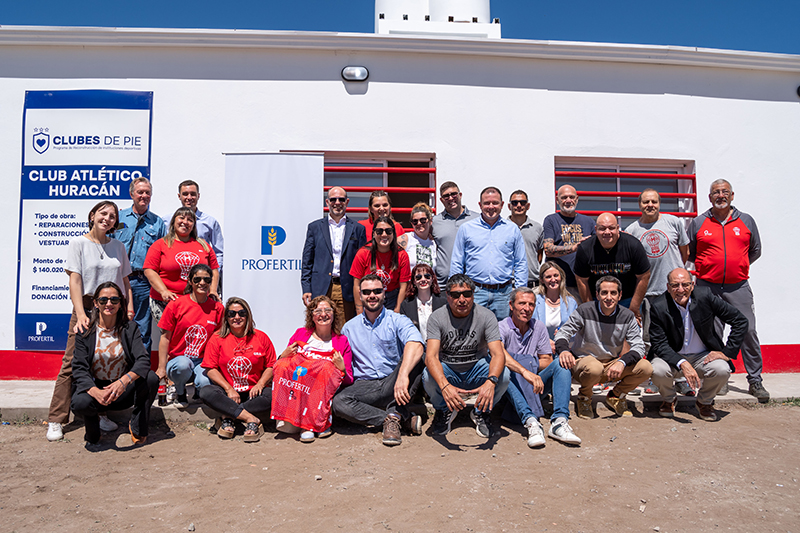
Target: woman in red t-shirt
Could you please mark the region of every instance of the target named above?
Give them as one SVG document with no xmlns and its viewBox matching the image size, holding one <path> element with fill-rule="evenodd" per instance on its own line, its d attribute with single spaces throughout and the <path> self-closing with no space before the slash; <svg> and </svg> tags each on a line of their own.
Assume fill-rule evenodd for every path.
<svg viewBox="0 0 800 533">
<path fill-rule="evenodd" d="M 223 414 L 223 418 L 216 434 L 222 438 L 233 438 L 235 431 L 235 418 L 246 424 L 243 439 L 246 442 L 257 442 L 263 432 L 259 416 L 269 417 L 272 397 L 271 385 L 276 354 L 272 342 L 264 332 L 255 329 L 255 323 L 248 303 L 243 298 L 233 297 L 227 300 L 225 308 L 225 319 L 219 332 L 213 335 L 207 346 L 202 364 L 211 383 L 200 390 L 200 397 L 206 405 Z"/>
<path fill-rule="evenodd" d="M 352 265 L 350 272 L 354 279 L 354 296 L 357 313 L 361 313 L 360 284 L 363 277 L 370 273 L 375 273 L 381 278 L 385 293 L 385 308 L 399 312 L 400 303 L 405 299 L 407 285 L 410 280 L 410 271 L 408 254 L 398 244 L 397 237 L 391 219 L 382 215 L 376 219 L 371 237 L 372 241 L 357 252 Z"/>
<path fill-rule="evenodd" d="M 368 203 L 369 209 L 369 219 L 359 221 L 365 228 L 365 232 L 369 243 L 372 239 L 373 228 L 375 220 L 381 216 L 390 218 L 394 226 L 395 231 L 398 238 L 398 244 L 405 249 L 407 240 L 404 228 L 398 223 L 394 219 L 391 212 L 391 199 L 386 191 L 378 190 L 371 193 Z"/>
<path fill-rule="evenodd" d="M 186 294 L 168 303 L 158 324 L 162 331 L 159 347 L 159 361 L 156 373 L 160 379 L 167 377 L 173 382 L 177 398 L 174 403 L 180 407 L 188 407 L 186 384 L 193 379 L 196 391 L 210 383 L 201 366 L 207 341 L 223 322 L 224 306 L 216 300 L 210 297 L 210 288 L 212 281 L 212 270 L 207 264 L 199 264 L 192 267 L 188 274 L 189 281 L 185 290 Z"/>
<path fill-rule="evenodd" d="M 174 214 L 170 222 L 167 235 L 150 246 L 143 265 L 144 272 L 151 286 L 150 297 L 151 312 L 158 323 L 167 303 L 178 298 L 186 288 L 190 269 L 196 264 L 205 264 L 211 266 L 212 280 L 210 288 L 210 296 L 218 301 L 219 266 L 214 251 L 205 240 L 197 237 L 196 218 L 194 211 L 186 207 L 180 207 Z"/>
</svg>

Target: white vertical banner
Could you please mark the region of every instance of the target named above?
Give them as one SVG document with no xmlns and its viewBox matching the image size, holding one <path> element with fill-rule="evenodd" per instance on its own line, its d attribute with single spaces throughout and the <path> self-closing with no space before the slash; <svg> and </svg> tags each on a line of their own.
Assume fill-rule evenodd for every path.
<svg viewBox="0 0 800 533">
<path fill-rule="evenodd" d="M 304 324 L 305 309 L 302 303 L 300 280 L 303 249 L 308 223 L 321 216 L 320 199 L 323 188 L 324 159 L 322 154 L 265 153 L 261 154 L 226 154 L 225 189 L 225 264 L 223 286 L 223 297 L 239 296 L 247 300 L 251 307 L 257 327 L 269 335 L 278 353 L 282 351 L 293 332 Z"/>
</svg>

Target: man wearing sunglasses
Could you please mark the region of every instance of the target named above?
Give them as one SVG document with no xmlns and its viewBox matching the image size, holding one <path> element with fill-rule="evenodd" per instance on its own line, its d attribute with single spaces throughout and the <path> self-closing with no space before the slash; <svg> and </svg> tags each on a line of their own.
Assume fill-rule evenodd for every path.
<svg viewBox="0 0 800 533">
<path fill-rule="evenodd" d="M 443 436 L 449 434 L 451 423 L 458 411 L 466 407 L 463 396 L 478 393 L 471 416 L 479 436 L 489 438 L 493 434 L 490 418 L 492 408 L 505 392 L 509 382 L 509 372 L 506 368 L 506 357 L 497 322 L 492 312 L 474 302 L 475 283 L 465 274 L 453 274 L 447 281 L 447 304 L 430 315 L 427 327 L 427 349 L 423 379 L 424 386 L 436 411 L 431 430 L 432 435 Z"/>
<path fill-rule="evenodd" d="M 521 232 L 515 224 L 501 217 L 503 204 L 501 191 L 495 187 L 486 187 L 480 195 L 481 216 L 464 224 L 458 231 L 454 245 L 450 268 L 450 276 L 461 273 L 470 277 L 476 286 L 475 302 L 493 312 L 498 320 L 506 318 L 509 313 L 509 296 L 513 286 L 520 287 L 527 286 L 528 272 L 525 247 Z"/>
<path fill-rule="evenodd" d="M 353 384 L 340 390 L 333 398 L 332 406 L 334 414 L 351 422 L 369 426 L 383 426 L 382 441 L 384 445 L 393 446 L 401 444 L 401 428 L 416 436 L 422 433 L 422 418 L 407 408 L 419 385 L 422 372 L 423 341 L 419 331 L 407 317 L 384 308 L 384 293 L 382 280 L 375 274 L 368 274 L 361 279 L 360 294 L 363 312 L 345 324 L 342 333 L 349 341 L 352 353 Z"/>
<path fill-rule="evenodd" d="M 356 252 L 367 242 L 364 226 L 355 222 L 345 215 L 349 199 L 345 190 L 340 187 L 333 187 L 328 192 L 326 202 L 329 213 L 322 218 L 314 221 L 308 225 L 302 258 L 301 282 L 303 303 L 307 306 L 313 298 L 325 294 L 334 301 L 341 316 L 348 320 L 355 316 L 355 306 L 353 292 L 353 277 L 349 274 Z"/>
<path fill-rule="evenodd" d="M 472 212 L 466 207 L 462 205 L 462 195 L 457 184 L 450 180 L 440 185 L 440 199 L 445 209 L 433 216 L 433 234 L 436 247 L 436 273 L 439 286 L 444 287 L 448 278 L 453 247 L 458 230 L 462 224 L 477 217 L 478 213 Z"/>
<path fill-rule="evenodd" d="M 526 191 L 518 190 L 512 193 L 509 200 L 509 209 L 511 214 L 508 218 L 519 227 L 525 245 L 528 271 L 528 280 L 527 287 L 532 288 L 539 285 L 539 270 L 543 253 L 544 231 L 542 225 L 526 216 L 530 206 Z"/>
<path fill-rule="evenodd" d="M 707 287 L 695 287 L 689 272 L 683 268 L 676 268 L 667 275 L 667 291 L 652 300 L 650 330 L 653 358 L 651 362 L 653 367 L 652 381 L 658 388 L 663 400 L 659 410 L 661 416 L 673 418 L 677 399 L 674 379 L 684 375 L 690 387 L 697 392 L 696 406 L 700 418 L 707 421 L 714 421 L 718 418 L 713 408 L 714 398 L 730 376 L 729 361 L 736 357 L 748 329 L 748 322 L 744 315 L 734 307 L 718 297 Z M 725 344 L 715 326 L 715 319 L 732 326 Z"/>
<path fill-rule="evenodd" d="M 753 293 L 748 281 L 750 265 L 761 256 L 762 250 L 758 228 L 753 218 L 732 206 L 734 195 L 733 187 L 727 180 L 718 179 L 711 183 L 709 197 L 712 207 L 694 219 L 687 230 L 689 237 L 689 260 L 694 262 L 698 280 L 697 287 L 708 287 L 715 294 L 741 311 L 748 320 L 749 326 L 741 347 L 743 365 L 747 373 L 750 393 L 761 403 L 769 402 L 770 395 L 763 385 L 761 375 L 763 363 L 761 348 L 757 333 Z M 717 323 L 718 331 L 722 331 L 722 325 Z"/>
</svg>

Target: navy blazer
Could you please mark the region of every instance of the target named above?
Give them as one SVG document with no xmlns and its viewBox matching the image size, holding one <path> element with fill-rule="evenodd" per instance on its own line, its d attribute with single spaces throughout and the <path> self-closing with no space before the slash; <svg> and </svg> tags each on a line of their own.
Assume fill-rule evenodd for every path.
<svg viewBox="0 0 800 533">
<path fill-rule="evenodd" d="M 417 303 L 417 297 L 407 298 L 401 303 L 400 310 L 400 314 L 407 316 L 419 331 L 420 327 Z M 432 312 L 448 304 L 443 292 L 438 295 L 432 294 Z"/>
<path fill-rule="evenodd" d="M 689 311 L 696 333 L 710 351 L 719 351 L 731 359 L 735 359 L 748 328 L 748 319 L 734 307 L 715 295 L 706 287 L 695 287 L 691 295 Z M 650 312 L 650 341 L 652 346 L 651 355 L 658 357 L 675 367 L 683 357 L 677 353 L 682 347 L 684 342 L 684 324 L 678 307 L 667 290 L 652 301 Z M 732 327 L 725 345 L 715 326 L 716 317 Z"/>
<path fill-rule="evenodd" d="M 332 246 L 329 227 L 328 216 L 309 223 L 302 258 L 301 283 L 303 293 L 310 293 L 314 297 L 327 294 L 331 281 L 333 263 Z M 340 267 L 340 277 L 343 299 L 349 302 L 353 300 L 353 278 L 350 274 L 350 269 L 357 251 L 366 244 L 366 235 L 364 226 L 346 216 L 345 223 L 345 229 Z"/>
</svg>

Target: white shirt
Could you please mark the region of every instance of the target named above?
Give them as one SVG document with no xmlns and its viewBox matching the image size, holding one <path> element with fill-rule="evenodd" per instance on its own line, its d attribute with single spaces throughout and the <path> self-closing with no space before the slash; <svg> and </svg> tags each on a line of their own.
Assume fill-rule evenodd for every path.
<svg viewBox="0 0 800 533">
<path fill-rule="evenodd" d="M 332 277 L 339 277 L 340 273 L 341 257 L 342 253 L 346 222 L 346 216 L 343 216 L 338 223 L 330 217 L 328 217 L 329 225 L 329 229 L 331 241 L 333 258 L 333 264 Z"/>
<path fill-rule="evenodd" d="M 425 304 L 418 298 L 416 298 L 417 304 L 417 308 L 421 334 L 424 342 L 426 343 L 427 339 L 427 323 L 432 311 L 432 305 L 433 297 L 431 296 Z"/>
<path fill-rule="evenodd" d="M 687 302 L 686 309 L 676 303 L 676 305 L 682 317 L 684 328 L 684 340 L 682 348 L 677 352 L 681 355 L 690 355 L 699 354 L 708 351 L 706 346 L 696 333 L 689 310 L 691 302 L 691 297 Z M 679 361 L 679 367 L 684 360 Z"/>
<path fill-rule="evenodd" d="M 546 304 L 546 322 L 545 322 L 548 332 L 550 338 L 553 339 L 555 335 L 556 330 L 561 326 L 561 310 L 560 305 L 553 307 Z"/>
</svg>

